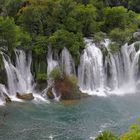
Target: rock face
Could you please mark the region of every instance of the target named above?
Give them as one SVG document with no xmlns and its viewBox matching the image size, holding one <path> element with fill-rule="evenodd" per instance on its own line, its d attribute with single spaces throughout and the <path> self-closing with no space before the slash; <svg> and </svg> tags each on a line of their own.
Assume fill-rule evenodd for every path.
<svg viewBox="0 0 140 140">
<path fill-rule="evenodd" d="M 133 33 L 133 37 L 134 39 L 138 39 L 139 41 L 140 37 L 140 30 L 136 31 L 138 32 Z"/>
<path fill-rule="evenodd" d="M 33 100 L 34 98 L 33 94 L 31 93 L 29 93 L 25 94 L 27 93 L 24 94 L 16 93 L 16 97 L 23 100 Z"/>
<path fill-rule="evenodd" d="M 5 98 L 6 103 L 11 103 L 12 102 L 10 98 L 7 94 L 3 93 L 3 94 Z"/>
<path fill-rule="evenodd" d="M 77 84 L 73 84 L 73 80 L 72 82 L 71 79 L 67 76 L 66 76 L 62 79 L 56 80 L 54 86 L 54 87 L 56 91 L 56 92 L 61 94 L 61 99 L 64 100 L 69 100 L 80 99 L 81 95 L 81 92 L 80 92 L 78 87 Z"/>
</svg>

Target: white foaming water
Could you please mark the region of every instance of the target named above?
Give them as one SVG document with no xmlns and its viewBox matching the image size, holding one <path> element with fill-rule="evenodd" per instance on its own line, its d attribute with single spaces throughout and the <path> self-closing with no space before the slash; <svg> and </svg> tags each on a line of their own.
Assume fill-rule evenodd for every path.
<svg viewBox="0 0 140 140">
<path fill-rule="evenodd" d="M 105 57 L 104 55 L 99 47 L 94 44 L 91 39 L 85 39 L 86 47 L 81 56 L 80 60 L 80 64 L 78 68 L 78 77 L 80 90 L 91 95 L 105 96 L 112 94 L 119 95 L 123 95 L 127 93 L 135 93 L 140 86 L 140 79 L 139 74 L 140 66 L 139 61 L 140 63 L 140 49 L 136 52 L 134 44 L 130 45 L 124 44 L 126 45 L 122 46 L 119 52 L 113 53 L 111 51 L 109 45 L 111 41 L 107 39 L 102 43 L 109 53 Z M 30 70 L 32 61 L 31 54 L 27 54 L 21 50 L 15 50 L 16 60 L 15 65 L 11 62 L 10 58 L 6 54 L 2 53 L 2 56 L 7 76 L 7 82 L 8 88 L 1 84 L 0 85 L 0 104 L 3 103 L 4 97 L 4 93 L 11 97 L 11 100 L 22 101 L 16 98 L 16 92 L 23 93 L 34 93 L 34 82 L 33 77 Z M 53 59 L 53 51 L 49 48 L 47 60 L 48 64 L 47 72 L 48 76 L 52 70 L 57 66 L 62 67 L 63 73 L 67 75 L 76 73 L 75 66 L 72 56 L 66 48 L 63 49 L 61 53 L 61 57 L 60 61 Z M 41 96 L 35 93 L 35 101 L 38 102 L 43 101 L 47 101 Z M 52 78 L 48 83 L 48 87 L 41 93 L 45 94 L 50 86 L 52 86 Z M 59 100 L 59 98 L 53 88 L 53 92 L 56 100 Z"/>
<path fill-rule="evenodd" d="M 72 74 L 76 74 L 75 69 L 75 64 L 73 59 L 70 53 L 67 48 L 64 48 L 61 53 L 61 56 L 60 61 L 54 60 L 53 57 L 53 52 L 51 48 L 49 46 L 48 50 L 47 61 L 48 64 L 47 73 L 49 76 L 51 72 L 55 67 L 59 66 L 58 67 L 62 69 L 63 74 L 68 75 Z M 48 83 L 47 88 L 42 91 L 42 97 L 43 95 L 46 99 L 48 97 L 46 96 L 48 89 L 51 87 L 53 87 L 53 79 L 50 78 L 48 81 Z M 60 97 L 59 94 L 57 94 L 54 88 L 52 88 L 52 92 L 56 101 L 59 101 Z"/>
<path fill-rule="evenodd" d="M 31 63 L 32 61 L 31 54 L 27 54 L 27 56 L 24 51 L 20 50 L 15 50 L 16 58 L 16 69 L 18 81 L 18 89 L 19 93 L 29 93 L 31 92 L 32 94 L 34 86 L 34 84 L 33 86 L 34 80 L 30 69 L 31 67 Z"/>
<path fill-rule="evenodd" d="M 12 63 L 8 55 L 1 53 L 2 55 L 4 66 L 6 71 L 7 79 L 7 85 L 8 87 L 6 89 L 5 85 L 0 84 L 0 90 L 1 96 L 4 93 L 8 95 L 11 99 L 11 100 L 16 101 L 23 101 L 21 100 L 16 98 L 16 94 L 17 92 L 21 94 L 32 93 L 33 93 L 34 89 L 34 82 L 33 77 L 30 70 L 32 58 L 31 60 L 31 54 L 26 54 L 24 51 L 20 50 L 15 50 L 15 54 L 16 58 L 15 65 Z"/>
<path fill-rule="evenodd" d="M 103 62 L 103 55 L 99 47 L 96 46 L 90 39 L 86 39 L 85 41 L 87 45 L 85 46 L 87 46 L 83 53 L 81 57 L 80 62 L 78 73 L 79 85 L 81 91 L 89 94 L 92 95 L 104 96 L 112 94 L 119 95 L 123 95 L 129 93 L 134 93 L 137 91 L 136 87 L 140 86 L 139 71 L 139 61 L 140 49 L 137 53 L 134 46 L 134 44 L 130 45 L 124 44 L 126 45 L 122 46 L 120 52 L 114 53 L 111 52 L 109 47 L 108 47 L 111 42 L 110 41 L 106 39 L 105 42 L 102 42 L 106 48 L 108 52 L 108 56 L 105 56 L 105 60 Z"/>
<path fill-rule="evenodd" d="M 67 75 L 74 74 L 75 74 L 75 64 L 73 59 L 70 53 L 67 48 L 65 48 L 62 50 L 61 57 L 61 64 L 63 73 Z"/>
<path fill-rule="evenodd" d="M 31 55 L 26 55 L 24 51 L 20 50 L 15 50 L 16 58 L 16 66 L 13 65 L 10 59 L 7 55 L 3 54 L 2 55 L 5 68 L 7 74 L 8 86 L 8 91 L 9 95 L 16 95 L 17 92 L 21 93 L 19 94 L 28 93 L 32 93 L 33 91 L 33 77 L 30 70 L 31 64 Z"/>
<path fill-rule="evenodd" d="M 87 46 L 85 50 L 84 51 L 83 55 L 81 57 L 80 61 L 80 65 L 78 69 L 78 76 L 80 89 L 85 92 L 89 92 L 87 93 L 92 94 L 96 92 L 98 95 L 98 92 L 101 93 L 105 93 L 103 92 L 102 92 L 104 87 L 104 79 L 103 62 L 103 56 L 101 51 L 98 47 L 97 48 L 93 42 L 92 44 L 92 40 L 88 39 L 84 40 L 86 41 Z"/>
<path fill-rule="evenodd" d="M 53 53 L 51 48 L 49 46 L 48 51 L 47 61 L 48 65 L 47 70 L 47 75 L 49 75 L 53 69 L 57 66 L 58 66 L 58 62 L 57 61 L 53 59 Z"/>
</svg>

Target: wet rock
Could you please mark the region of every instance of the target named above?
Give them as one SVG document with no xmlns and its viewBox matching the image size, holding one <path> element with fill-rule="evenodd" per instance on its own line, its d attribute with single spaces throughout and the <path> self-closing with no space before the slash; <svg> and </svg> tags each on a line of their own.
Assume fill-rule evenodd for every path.
<svg viewBox="0 0 140 140">
<path fill-rule="evenodd" d="M 11 103 L 12 102 L 9 96 L 5 93 L 3 93 L 3 94 L 5 98 L 6 103 Z"/>
<path fill-rule="evenodd" d="M 16 93 L 16 97 L 23 100 L 33 100 L 34 98 L 33 94 L 31 93 L 23 93 L 25 94 Z"/>
<path fill-rule="evenodd" d="M 69 78 L 71 77 L 66 76 L 62 79 L 56 80 L 54 86 L 54 87 L 56 91 L 56 92 L 61 94 L 61 99 L 64 100 L 71 100 L 80 99 L 81 97 L 81 93 L 77 85 L 78 84 L 73 84 L 73 81 Z"/>
<path fill-rule="evenodd" d="M 47 92 L 47 97 L 50 99 L 54 99 L 55 98 L 53 92 L 52 91 L 52 87 L 50 87 Z"/>
</svg>

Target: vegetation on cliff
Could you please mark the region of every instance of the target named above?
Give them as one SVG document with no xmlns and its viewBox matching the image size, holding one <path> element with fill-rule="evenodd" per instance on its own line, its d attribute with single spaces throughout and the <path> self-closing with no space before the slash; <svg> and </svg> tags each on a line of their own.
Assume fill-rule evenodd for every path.
<svg viewBox="0 0 140 140">
<path fill-rule="evenodd" d="M 76 68 L 79 64 L 80 54 L 85 46 L 84 41 L 84 37 L 92 37 L 97 44 L 104 38 L 110 38 L 114 42 L 118 42 L 110 44 L 110 51 L 114 53 L 119 50 L 121 45 L 127 42 L 132 41 L 130 42 L 136 41 L 132 34 L 140 28 L 140 9 L 138 5 L 140 1 L 126 0 L 128 1 L 120 0 L 0 0 L 0 48 L 5 50 L 11 57 L 12 60 L 14 60 L 12 53 L 14 48 L 20 48 L 26 51 L 32 51 L 33 61 L 31 69 L 36 80 L 39 83 L 45 82 L 48 75 L 46 74 L 47 66 L 46 56 L 48 51 L 48 47 L 52 47 L 53 50 L 57 53 L 59 58 L 61 50 L 65 47 L 69 50 L 75 60 Z M 107 50 L 101 48 L 104 56 L 108 54 Z M 1 63 L 0 65 L 2 67 L 3 67 Z"/>
</svg>

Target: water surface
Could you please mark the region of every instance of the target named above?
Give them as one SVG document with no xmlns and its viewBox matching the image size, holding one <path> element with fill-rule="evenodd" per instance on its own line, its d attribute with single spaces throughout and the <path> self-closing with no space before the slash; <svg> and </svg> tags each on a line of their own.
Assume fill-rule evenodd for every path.
<svg viewBox="0 0 140 140">
<path fill-rule="evenodd" d="M 0 140 L 49 140 L 52 136 L 54 140 L 90 140 L 91 138 L 96 136 L 99 132 L 105 130 L 103 129 L 108 129 L 113 131 L 114 133 L 119 134 L 126 131 L 131 123 L 135 123 L 136 119 L 140 117 L 140 94 L 132 95 L 121 96 L 99 97 L 91 97 L 83 99 L 79 101 L 71 102 L 53 102 L 49 104 L 48 103 L 44 104 L 35 104 L 30 102 L 18 103 L 14 103 L 4 106 L 0 107 Z"/>
</svg>

